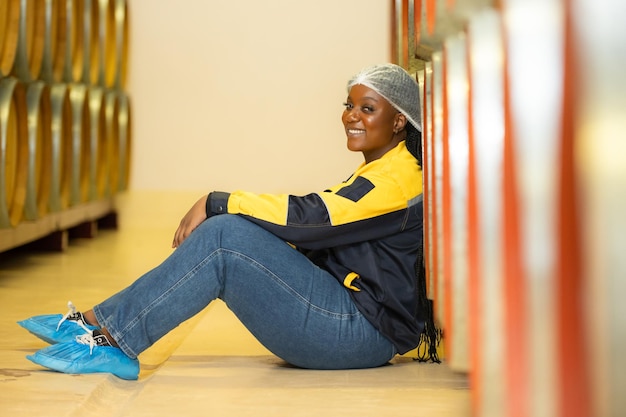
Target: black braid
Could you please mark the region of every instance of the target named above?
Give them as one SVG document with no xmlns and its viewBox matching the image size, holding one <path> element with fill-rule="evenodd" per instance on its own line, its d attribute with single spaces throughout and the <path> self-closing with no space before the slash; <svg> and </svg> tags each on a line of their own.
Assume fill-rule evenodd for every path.
<svg viewBox="0 0 626 417">
<path fill-rule="evenodd" d="M 409 151 L 417 160 L 419 165 L 422 166 L 422 137 L 421 132 L 417 130 L 414 126 L 409 123 L 406 124 L 407 136 L 405 142 L 406 146 Z"/>
<path fill-rule="evenodd" d="M 417 282 L 418 304 L 418 317 L 424 320 L 424 328 L 421 334 L 417 350 L 417 356 L 414 360 L 421 362 L 425 362 L 429 361 L 437 363 L 441 362 L 438 356 L 437 348 L 441 340 L 442 331 L 435 326 L 434 317 L 433 304 L 427 295 L 426 275 L 423 245 L 424 240 L 422 235 L 422 243 L 419 249 L 415 265 L 415 274 Z M 406 146 L 409 151 L 417 160 L 419 165 L 423 168 L 422 161 L 422 135 L 414 126 L 409 123 L 406 126 L 407 131 Z"/>
<path fill-rule="evenodd" d="M 423 253 L 423 244 L 419 251 L 415 265 L 415 272 L 417 280 L 418 305 L 421 315 L 424 319 L 424 328 L 421 334 L 417 349 L 417 357 L 413 359 L 420 362 L 425 362 L 430 361 L 436 363 L 442 363 L 438 356 L 437 349 L 440 343 L 442 334 L 441 330 L 436 327 L 434 321 L 434 313 L 432 300 L 428 299 L 427 295 L 426 280 L 425 265 Z"/>
</svg>

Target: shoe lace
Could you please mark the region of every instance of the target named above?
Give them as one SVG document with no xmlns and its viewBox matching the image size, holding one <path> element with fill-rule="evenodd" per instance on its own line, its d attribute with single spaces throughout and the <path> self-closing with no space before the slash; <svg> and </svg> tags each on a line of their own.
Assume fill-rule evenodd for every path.
<svg viewBox="0 0 626 417">
<path fill-rule="evenodd" d="M 112 346 L 108 338 L 103 334 L 99 331 L 95 330 L 76 337 L 76 342 L 85 345 L 89 345 L 90 349 L 90 355 L 91 355 L 95 346 Z"/>
<path fill-rule="evenodd" d="M 76 341 L 81 344 L 85 345 L 89 345 L 90 349 L 90 355 L 92 354 L 93 350 L 94 347 L 98 345 L 97 341 L 93 336 L 91 332 L 87 333 L 80 336 L 76 336 Z"/>
<path fill-rule="evenodd" d="M 69 310 L 61 319 L 58 323 L 57 328 L 57 332 L 62 324 L 62 323 L 72 316 L 74 316 L 77 314 L 77 310 L 73 303 L 70 301 L 68 301 L 68 306 Z M 73 320 L 87 332 L 91 331 L 85 324 L 81 318 L 80 317 L 75 320 Z"/>
</svg>

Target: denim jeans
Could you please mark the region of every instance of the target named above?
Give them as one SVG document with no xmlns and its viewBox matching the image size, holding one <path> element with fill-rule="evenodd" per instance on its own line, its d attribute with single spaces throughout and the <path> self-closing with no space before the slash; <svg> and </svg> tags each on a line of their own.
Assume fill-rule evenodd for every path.
<svg viewBox="0 0 626 417">
<path fill-rule="evenodd" d="M 93 308 L 98 322 L 108 330 L 125 354 L 133 358 L 181 323 L 198 313 L 216 298 L 223 300 L 247 328 L 268 350 L 289 363 L 299 367 L 318 369 L 340 369 L 376 367 L 386 363 L 397 353 L 393 344 L 375 329 L 359 311 L 352 300 L 348 290 L 326 271 L 316 266 L 307 258 L 278 237 L 240 216 L 219 214 L 206 220 L 159 266 L 142 276 L 130 286 Z"/>
</svg>

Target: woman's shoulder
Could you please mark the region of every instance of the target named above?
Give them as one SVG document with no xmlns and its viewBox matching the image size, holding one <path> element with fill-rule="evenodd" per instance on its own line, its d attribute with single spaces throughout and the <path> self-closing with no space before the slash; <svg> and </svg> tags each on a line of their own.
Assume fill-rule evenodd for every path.
<svg viewBox="0 0 626 417">
<path fill-rule="evenodd" d="M 394 177 L 405 177 L 410 180 L 415 178 L 416 174 L 421 181 L 421 169 L 416 159 L 409 151 L 402 141 L 397 147 L 387 152 L 384 156 L 363 168 L 370 168 L 371 171 L 377 171 L 385 175 L 388 175 Z"/>
<path fill-rule="evenodd" d="M 363 167 L 357 175 L 365 177 L 378 186 L 383 186 L 397 188 L 401 189 L 401 194 L 410 199 L 422 193 L 422 174 L 421 169 L 415 158 L 406 148 L 402 142 L 399 148 L 394 148 L 378 160 Z"/>
</svg>

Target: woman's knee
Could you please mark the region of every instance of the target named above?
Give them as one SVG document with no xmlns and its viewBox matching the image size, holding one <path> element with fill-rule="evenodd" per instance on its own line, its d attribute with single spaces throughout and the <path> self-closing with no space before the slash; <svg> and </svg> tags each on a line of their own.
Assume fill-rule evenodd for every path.
<svg viewBox="0 0 626 417">
<path fill-rule="evenodd" d="M 229 234 L 233 233 L 236 230 L 241 227 L 240 223 L 245 220 L 236 215 L 224 214 L 222 215 L 217 215 L 209 218 L 199 225 L 194 232 L 199 235 L 221 235 L 225 230 Z"/>
<path fill-rule="evenodd" d="M 232 214 L 222 214 L 220 215 L 216 215 L 209 218 L 202 224 L 208 227 L 215 228 L 221 230 L 226 230 L 231 231 L 240 228 L 244 228 L 252 224 L 252 223 L 238 215 Z"/>
<path fill-rule="evenodd" d="M 277 240 L 275 236 L 252 222 L 238 215 L 225 214 L 214 216 L 209 218 L 198 227 L 197 232 L 219 246 L 238 247 L 243 244 L 247 247 L 247 243 L 256 240 Z"/>
</svg>

